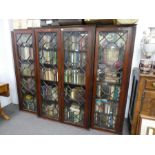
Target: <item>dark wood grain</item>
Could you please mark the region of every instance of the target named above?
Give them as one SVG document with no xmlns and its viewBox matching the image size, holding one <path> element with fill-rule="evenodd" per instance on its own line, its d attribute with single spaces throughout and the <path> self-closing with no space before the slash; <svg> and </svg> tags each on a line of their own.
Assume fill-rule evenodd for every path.
<svg viewBox="0 0 155 155">
<path fill-rule="evenodd" d="M 155 91 L 153 85 L 155 77 L 155 75 L 151 73 L 146 74 L 140 73 L 138 68 L 134 68 L 134 76 L 136 76 L 138 80 L 138 84 L 137 88 L 136 97 L 134 103 L 133 118 L 131 122 L 131 134 L 135 135 L 139 129 L 138 130 L 139 122 L 139 116 L 143 114 L 144 115 L 150 117 L 154 117 L 155 115 Z"/>
<path fill-rule="evenodd" d="M 40 70 L 39 59 L 38 34 L 41 32 L 57 32 L 58 52 L 58 99 L 59 97 L 58 103 L 60 108 L 59 113 L 59 119 L 55 121 L 63 122 L 63 123 L 86 128 L 90 128 L 90 126 L 95 129 L 103 131 L 108 131 L 108 132 L 121 134 L 124 118 L 128 88 L 131 68 L 132 58 L 133 52 L 136 27 L 135 25 L 108 25 L 103 26 L 87 25 L 75 25 L 73 26 L 55 26 L 51 28 L 45 28 L 23 29 L 15 30 L 12 34 L 12 42 L 14 54 L 15 67 L 17 84 L 19 100 L 19 105 L 20 109 L 26 111 L 23 109 L 22 102 L 23 104 L 22 98 L 21 87 L 20 83 L 21 79 L 19 70 L 18 57 L 18 53 L 16 43 L 16 35 L 19 33 L 31 33 L 33 37 L 33 46 L 35 62 L 35 74 L 37 94 L 37 105 L 38 103 L 37 110 L 38 116 L 52 120 L 52 118 L 47 117 L 42 114 L 42 99 L 41 95 Z M 116 123 L 116 129 L 110 129 L 104 128 L 102 129 L 94 126 L 94 117 L 96 90 L 97 65 L 98 59 L 98 55 L 99 33 L 100 31 L 109 32 L 116 32 L 127 31 L 127 39 L 124 59 L 123 70 L 122 84 L 121 85 L 120 99 L 118 107 L 118 113 Z M 63 38 L 64 32 L 88 32 L 88 43 L 87 56 L 86 54 L 87 59 L 86 64 L 86 82 L 85 87 L 86 91 L 85 95 L 84 118 L 84 125 L 79 125 L 69 122 L 65 122 L 64 117 L 64 59 L 64 42 Z"/>
<path fill-rule="evenodd" d="M 16 77 L 17 89 L 18 93 L 19 107 L 20 110 L 27 111 L 29 112 L 29 111 L 24 109 L 23 106 L 23 100 L 21 88 L 21 82 L 20 67 L 18 61 L 19 63 L 19 54 L 16 42 L 17 38 L 17 34 L 32 34 L 32 41 L 33 39 L 32 43 L 33 49 L 34 59 L 35 57 L 35 42 L 34 33 L 32 29 L 23 29 L 21 30 L 14 30 L 14 32 L 12 32 L 12 44 L 13 50 L 14 62 Z M 34 70 L 36 71 L 35 64 L 34 66 Z M 34 77 L 36 80 L 36 75 Z M 35 112 L 30 112 L 32 113 L 37 113 Z"/>
<path fill-rule="evenodd" d="M 121 85 L 120 98 L 118 106 L 118 113 L 116 121 L 116 126 L 114 130 L 114 132 L 121 134 L 122 132 L 122 130 L 124 119 L 125 110 L 127 97 L 129 81 L 130 74 L 131 68 L 132 58 L 134 45 L 134 41 L 136 28 L 135 26 L 130 27 L 126 27 L 120 26 L 122 27 L 114 26 L 110 26 L 112 27 L 106 26 L 104 27 L 98 27 L 96 30 L 96 39 L 95 58 L 94 73 L 94 77 L 93 84 L 94 82 L 93 93 L 92 111 L 91 120 L 92 118 L 91 127 L 93 128 L 97 128 L 95 127 L 94 126 L 94 115 L 95 107 L 96 89 L 96 83 L 97 73 L 98 55 L 99 36 L 99 32 L 121 32 L 127 31 L 127 39 L 125 53 L 124 57 L 123 70 L 122 82 Z M 101 128 L 100 130 L 102 130 Z M 105 130 L 104 128 L 103 130 Z M 108 130 L 107 128 L 106 130 Z"/>
<path fill-rule="evenodd" d="M 127 44 L 125 52 L 123 70 L 122 83 L 120 95 L 120 102 L 118 106 L 118 115 L 116 123 L 116 130 L 118 133 L 122 133 L 123 124 L 124 120 L 125 110 L 127 98 L 129 82 L 130 75 L 131 69 L 132 59 L 134 47 L 134 44 L 136 29 L 135 25 L 134 27 L 129 27 L 128 30 L 128 36 L 126 46 Z"/>
<path fill-rule="evenodd" d="M 36 46 L 35 44 L 36 48 L 36 62 L 37 70 L 36 74 L 37 76 L 37 90 L 38 106 L 38 116 L 42 117 L 46 117 L 42 113 L 42 105 L 41 88 L 41 77 L 39 61 L 39 40 L 38 36 L 40 32 L 44 33 L 55 32 L 57 33 L 57 41 L 58 47 L 57 51 L 58 56 L 57 60 L 58 66 L 58 97 L 59 113 L 59 119 L 56 121 L 60 121 L 61 119 L 61 112 L 62 114 L 61 109 L 61 66 L 60 49 L 61 48 L 60 41 L 60 29 L 54 28 L 45 28 L 43 29 L 37 29 L 35 30 Z M 55 120 L 57 119 L 52 118 L 47 116 L 48 119 Z"/>
<path fill-rule="evenodd" d="M 91 95 L 92 71 L 92 62 L 91 62 L 93 51 L 93 41 L 94 41 L 92 37 L 93 37 L 94 27 L 82 26 L 78 26 L 80 27 L 65 28 L 67 27 L 61 28 L 61 48 L 62 46 L 61 50 L 62 70 L 61 69 L 62 77 L 62 91 L 61 89 L 62 95 L 62 122 L 67 123 L 68 125 L 68 122 L 65 122 L 64 117 L 64 98 L 64 51 L 64 41 L 63 43 L 64 32 L 87 32 L 88 34 L 88 47 L 86 55 L 86 82 L 85 86 L 86 90 L 85 98 L 84 109 L 84 122 L 83 127 L 85 128 L 89 128 L 90 114 L 91 96 L 89 95 Z M 69 123 L 69 124 L 74 125 L 74 123 Z M 77 126 L 76 123 L 75 125 Z"/>
</svg>

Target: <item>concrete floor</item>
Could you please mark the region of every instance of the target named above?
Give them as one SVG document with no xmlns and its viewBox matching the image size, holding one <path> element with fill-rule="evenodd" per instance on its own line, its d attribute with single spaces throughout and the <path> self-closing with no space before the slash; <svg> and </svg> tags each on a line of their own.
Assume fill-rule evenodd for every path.
<svg viewBox="0 0 155 155">
<path fill-rule="evenodd" d="M 1 118 L 0 119 L 0 135 L 111 135 L 111 133 L 99 131 L 91 129 L 87 130 L 85 129 L 72 126 L 57 122 L 44 119 L 40 118 L 33 114 L 21 111 L 18 110 L 18 105 L 12 104 L 10 104 L 4 108 L 5 112 L 10 116 L 11 116 L 11 120 L 7 121 L 6 121 Z M 128 135 L 129 133 L 127 125 L 127 121 L 125 119 L 124 124 L 123 131 L 123 135 Z"/>
</svg>

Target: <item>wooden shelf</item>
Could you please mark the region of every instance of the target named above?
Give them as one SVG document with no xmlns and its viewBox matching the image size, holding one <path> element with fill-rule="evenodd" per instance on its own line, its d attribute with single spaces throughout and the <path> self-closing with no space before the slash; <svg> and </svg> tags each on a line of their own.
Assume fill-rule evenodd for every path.
<svg viewBox="0 0 155 155">
<path fill-rule="evenodd" d="M 79 87 L 77 86 L 81 87 L 85 87 L 85 85 L 76 84 L 70 83 L 68 83 L 64 82 L 64 85 L 70 85 L 74 87 Z"/>
<path fill-rule="evenodd" d="M 23 95 L 30 90 L 23 91 L 22 79 L 24 82 L 30 78 L 35 81 L 35 93 L 31 93 L 36 97 L 38 116 L 43 117 L 42 112 L 43 99 L 47 104 L 58 104 L 60 109 L 59 114 L 59 121 L 64 123 L 86 128 L 90 128 L 90 123 L 92 128 L 96 128 L 94 120 L 95 107 L 96 93 L 97 85 L 101 84 L 109 86 L 120 87 L 114 91 L 118 91 L 119 97 L 119 101 L 113 100 L 108 100 L 108 102 L 114 102 L 118 107 L 118 114 L 116 120 L 116 127 L 112 130 L 106 127 L 100 128 L 100 130 L 107 130 L 111 132 L 121 133 L 124 119 L 125 107 L 128 89 L 132 58 L 133 53 L 134 39 L 136 30 L 136 26 L 107 26 L 99 25 L 101 26 L 89 25 L 78 25 L 74 26 L 69 26 L 61 27 L 61 26 L 46 28 L 20 29 L 12 32 L 12 41 L 13 45 L 17 84 L 19 99 L 19 106 L 22 111 L 24 104 Z M 74 102 L 80 105 L 80 109 L 84 110 L 84 116 L 81 124 L 75 123 L 65 119 L 64 113 L 65 107 L 68 108 Z M 42 97 L 42 89 L 45 85 L 50 88 L 57 87 L 58 95 L 58 101 L 49 100 Z M 21 45 L 21 49 L 25 42 L 31 44 L 30 48 L 31 54 L 29 59 L 23 60 L 19 55 L 19 42 Z M 65 99 L 65 91 L 68 87 L 69 94 L 72 89 L 79 87 L 84 91 L 83 99 L 80 102 L 79 98 L 74 97 L 70 98 L 70 93 Z M 85 74 L 80 76 L 82 80 L 77 81 L 82 84 L 73 83 L 69 83 L 76 80 L 72 80 L 66 76 L 66 69 L 75 70 L 75 72 Z M 105 72 L 106 77 L 100 81 L 96 81 L 97 77 L 97 72 L 99 68 L 104 69 L 106 66 L 106 74 Z M 57 77 L 50 76 L 50 70 L 54 70 L 55 67 L 59 76 Z M 122 63 L 114 65 L 109 65 L 113 62 L 117 62 L 118 56 Z M 76 42 L 79 46 L 78 50 L 70 44 Z M 110 50 L 109 45 L 114 43 L 117 47 Z M 31 71 L 23 70 L 24 64 Z M 54 54 L 48 60 L 44 57 Z M 104 49 L 99 49 L 100 45 L 104 45 Z M 103 64 L 104 60 L 108 60 L 107 64 Z M 44 76 L 42 74 L 42 69 L 45 69 Z M 75 61 L 72 61 L 70 56 L 73 56 Z M 117 78 L 111 78 L 112 73 L 116 77 Z M 103 61 L 99 61 L 101 57 L 104 57 Z M 28 75 L 20 75 L 26 73 L 32 73 Z M 56 42 L 53 42 L 52 39 L 56 39 Z M 116 50 L 116 53 L 110 53 Z M 50 46 L 43 46 L 47 44 Z M 47 35 L 50 39 L 46 38 Z M 34 57 L 31 57 L 32 53 Z M 118 70 L 117 67 L 121 67 Z M 110 70 L 110 75 L 108 71 L 108 70 Z M 23 59 L 25 58 L 23 54 Z M 34 58 L 34 60 L 30 59 Z M 45 61 L 50 60 L 52 61 Z M 78 63 L 71 63 L 76 62 Z M 54 80 L 47 80 L 52 79 Z M 69 81 L 71 82 L 64 82 Z"/>
<path fill-rule="evenodd" d="M 121 84 L 117 82 L 116 83 L 114 82 L 110 82 L 103 80 L 101 81 L 96 81 L 98 85 L 99 84 L 103 84 L 114 85 L 121 86 Z"/>
<path fill-rule="evenodd" d="M 52 65 L 54 64 L 41 63 L 40 62 L 40 66 L 43 68 L 53 68 L 57 69 L 58 67 L 58 65 L 56 64 Z"/>
<path fill-rule="evenodd" d="M 53 81 L 41 79 L 40 78 L 41 82 L 44 82 L 48 84 L 56 84 L 57 86 L 58 82 L 59 81 Z"/>
<path fill-rule="evenodd" d="M 35 76 L 23 75 L 20 76 L 23 78 L 35 78 Z"/>
<path fill-rule="evenodd" d="M 54 100 L 44 99 L 46 98 L 42 97 L 42 100 L 44 103 L 49 105 L 50 104 L 58 104 L 58 101 Z M 42 102 L 42 104 L 43 104 L 43 103 Z"/>
</svg>

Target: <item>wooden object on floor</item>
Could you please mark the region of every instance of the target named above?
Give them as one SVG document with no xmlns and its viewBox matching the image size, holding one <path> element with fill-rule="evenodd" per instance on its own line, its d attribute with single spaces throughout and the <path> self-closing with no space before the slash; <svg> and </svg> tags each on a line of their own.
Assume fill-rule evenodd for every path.
<svg viewBox="0 0 155 155">
<path fill-rule="evenodd" d="M 132 93 L 130 103 L 129 112 L 132 111 L 132 116 L 130 115 L 129 117 L 131 125 L 131 134 L 136 134 L 137 129 L 138 119 L 139 114 L 141 114 L 149 116 L 155 116 L 155 74 L 151 73 L 147 74 L 144 74 L 140 73 L 138 68 L 135 68 L 133 72 L 133 80 L 136 76 L 137 82 L 136 88 L 132 87 L 132 92 L 136 89 L 135 93 Z M 135 99 L 132 99 L 133 98 Z"/>
<path fill-rule="evenodd" d="M 19 99 L 19 104 L 20 110 L 36 113 L 41 117 L 57 121 L 76 126 L 87 128 L 91 127 L 95 129 L 121 134 L 123 125 L 126 102 L 132 59 L 136 26 L 134 25 L 126 26 L 80 25 L 72 26 L 57 26 L 49 28 L 30 29 L 16 30 L 12 32 L 12 40 L 14 52 L 14 58 L 17 84 Z"/>
<path fill-rule="evenodd" d="M 0 83 L 0 96 L 3 96 L 8 97 L 10 95 L 9 90 L 9 85 L 8 84 Z M 2 116 L 5 120 L 9 120 L 10 118 L 4 111 L 1 107 L 1 103 L 0 106 L 0 116 Z"/>
<path fill-rule="evenodd" d="M 98 130 L 110 131 L 112 132 L 121 134 L 123 126 L 125 109 L 127 96 L 129 79 L 130 75 L 131 66 L 134 44 L 134 40 L 136 28 L 135 26 L 127 27 L 116 27 L 112 26 L 112 27 L 106 26 L 108 27 L 96 27 L 96 42 L 95 47 L 94 66 L 93 97 L 92 106 L 91 127 Z M 122 42 L 121 38 L 122 36 L 124 38 Z M 121 41 L 121 47 L 119 44 Z M 115 39 L 118 38 L 117 42 Z M 121 37 L 119 37 L 120 33 Z"/>
</svg>

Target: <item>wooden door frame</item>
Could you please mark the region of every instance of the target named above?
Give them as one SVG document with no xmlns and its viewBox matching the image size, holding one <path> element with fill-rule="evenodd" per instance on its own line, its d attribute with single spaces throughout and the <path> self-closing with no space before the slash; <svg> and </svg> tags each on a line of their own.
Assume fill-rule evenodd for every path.
<svg viewBox="0 0 155 155">
<path fill-rule="evenodd" d="M 127 97 L 130 74 L 131 69 L 131 65 L 133 53 L 134 43 L 136 28 L 135 26 L 128 27 L 118 26 L 107 26 L 103 27 L 100 27 L 96 28 L 96 40 L 95 53 L 94 68 L 93 93 L 92 109 L 92 113 L 91 117 L 92 119 L 91 123 L 91 127 L 98 130 L 108 131 L 121 134 L 124 120 L 125 109 Z M 121 31 L 127 31 L 126 49 L 125 50 L 124 56 L 123 71 L 121 87 L 119 104 L 118 105 L 118 112 L 115 129 L 100 128 L 94 127 L 94 115 L 95 107 L 96 89 L 96 84 L 98 59 L 98 54 L 99 36 L 99 32 L 117 32 Z"/>
<path fill-rule="evenodd" d="M 91 93 L 92 89 L 93 69 L 92 70 L 93 64 L 93 60 L 92 62 L 93 57 L 94 49 L 93 51 L 94 46 L 94 42 L 95 28 L 94 26 L 75 26 L 73 27 L 61 27 L 61 53 L 62 67 L 61 71 L 62 75 L 62 95 L 61 93 L 62 99 L 61 101 L 62 105 L 62 122 L 68 124 L 69 124 L 80 127 L 89 128 L 90 126 L 89 121 L 90 123 L 90 119 L 91 103 L 91 99 L 92 95 Z M 71 123 L 65 122 L 64 119 L 64 84 L 64 50 L 63 33 L 65 32 L 88 32 L 88 50 L 86 66 L 86 80 L 85 89 L 86 93 L 85 98 L 84 117 L 84 124 L 82 125 L 78 125 Z"/>
<path fill-rule="evenodd" d="M 35 29 L 35 33 L 36 43 L 35 42 L 36 50 L 36 63 L 37 73 L 36 71 L 37 79 L 37 92 L 38 96 L 37 94 L 38 100 L 38 115 L 39 117 L 43 117 L 43 118 L 52 120 L 57 121 L 61 121 L 61 112 L 62 114 L 61 109 L 61 61 L 60 57 L 61 53 L 59 52 L 61 52 L 60 47 L 61 49 L 60 40 L 60 29 L 58 28 L 38 28 L 40 29 Z M 56 32 L 57 34 L 57 43 L 58 47 L 57 49 L 58 55 L 57 59 L 58 73 L 58 98 L 59 112 L 59 116 L 58 120 L 53 118 L 46 117 L 42 115 L 42 104 L 41 89 L 40 76 L 40 72 L 39 55 L 39 49 L 38 44 L 39 40 L 38 35 L 40 33 L 50 33 L 54 32 L 52 33 Z"/>
<path fill-rule="evenodd" d="M 18 95 L 19 107 L 20 110 L 32 113 L 36 113 L 38 112 L 33 112 L 23 109 L 23 101 L 21 87 L 21 83 L 20 85 L 21 80 L 20 71 L 19 72 L 20 68 L 18 60 L 19 62 L 19 53 L 18 51 L 16 39 L 17 39 L 17 34 L 32 34 L 32 45 L 33 49 L 34 63 L 34 72 L 36 73 L 35 60 L 35 53 L 36 55 L 35 48 L 35 43 L 34 30 L 32 29 L 18 29 L 16 30 L 15 30 L 11 32 L 12 40 L 12 47 L 13 51 L 14 63 L 16 78 L 17 88 Z M 34 79 L 36 82 L 36 74 L 34 75 Z M 37 88 L 36 90 L 36 99 L 37 97 Z"/>
</svg>

